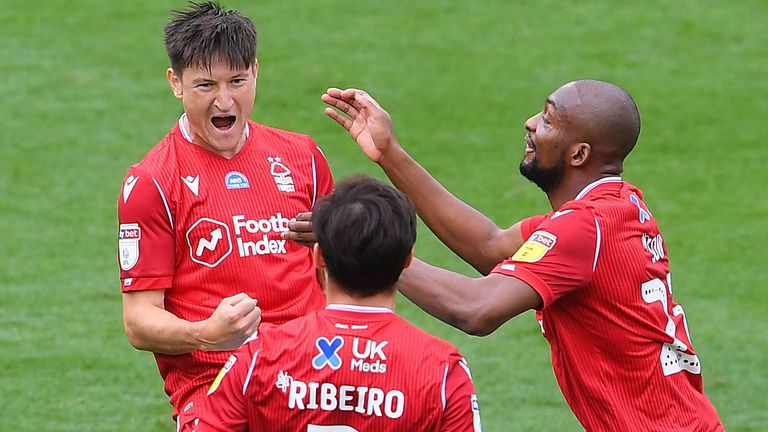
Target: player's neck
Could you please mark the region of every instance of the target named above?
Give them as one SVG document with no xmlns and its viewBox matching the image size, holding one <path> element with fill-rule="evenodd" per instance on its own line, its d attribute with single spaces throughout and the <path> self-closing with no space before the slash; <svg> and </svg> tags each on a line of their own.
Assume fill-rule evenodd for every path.
<svg viewBox="0 0 768 432">
<path fill-rule="evenodd" d="M 359 297 L 350 295 L 345 292 L 332 281 L 328 281 L 326 288 L 326 300 L 327 304 L 341 304 L 363 306 L 384 307 L 394 310 L 396 301 L 396 293 L 393 289 L 370 296 L 364 297 Z"/>
<path fill-rule="evenodd" d="M 608 174 L 596 173 L 571 172 L 566 174 L 562 182 L 555 188 L 547 193 L 548 200 L 549 200 L 553 210 L 557 210 L 563 206 L 566 202 L 573 200 L 589 185 L 599 180 L 604 177 L 613 176 Z"/>
</svg>

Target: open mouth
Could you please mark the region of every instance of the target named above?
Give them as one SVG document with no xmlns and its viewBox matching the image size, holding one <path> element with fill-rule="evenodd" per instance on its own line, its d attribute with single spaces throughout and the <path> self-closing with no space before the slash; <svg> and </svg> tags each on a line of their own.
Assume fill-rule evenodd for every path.
<svg viewBox="0 0 768 432">
<path fill-rule="evenodd" d="M 230 129 L 234 124 L 236 120 L 236 116 L 214 116 L 211 118 L 211 122 L 216 129 L 224 131 Z"/>
<path fill-rule="evenodd" d="M 525 147 L 526 154 L 528 152 L 534 152 L 535 150 L 535 145 L 532 140 L 530 136 L 526 135 L 525 138 L 526 149 Z"/>
</svg>

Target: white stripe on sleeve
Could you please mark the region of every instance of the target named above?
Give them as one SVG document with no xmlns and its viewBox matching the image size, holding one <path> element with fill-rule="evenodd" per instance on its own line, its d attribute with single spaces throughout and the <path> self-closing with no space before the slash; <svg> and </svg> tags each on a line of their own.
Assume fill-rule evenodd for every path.
<svg viewBox="0 0 768 432">
<path fill-rule="evenodd" d="M 170 225 L 171 228 L 174 228 L 174 224 L 168 204 L 165 195 L 157 181 L 153 178 L 153 182 L 154 182 L 159 192 L 166 210 Z"/>
</svg>

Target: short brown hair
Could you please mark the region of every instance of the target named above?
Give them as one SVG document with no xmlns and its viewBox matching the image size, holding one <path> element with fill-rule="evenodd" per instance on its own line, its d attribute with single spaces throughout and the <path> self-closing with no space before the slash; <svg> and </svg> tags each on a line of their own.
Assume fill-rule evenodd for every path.
<svg viewBox="0 0 768 432">
<path fill-rule="evenodd" d="M 211 63 L 217 59 L 224 61 L 233 69 L 245 69 L 253 65 L 256 59 L 257 33 L 252 21 L 235 10 L 226 10 L 215 2 L 210 1 L 200 3 L 190 2 L 188 8 L 173 10 L 171 20 L 165 25 L 165 46 L 173 70 L 180 76 L 187 67 L 198 66 L 210 69 Z"/>
</svg>

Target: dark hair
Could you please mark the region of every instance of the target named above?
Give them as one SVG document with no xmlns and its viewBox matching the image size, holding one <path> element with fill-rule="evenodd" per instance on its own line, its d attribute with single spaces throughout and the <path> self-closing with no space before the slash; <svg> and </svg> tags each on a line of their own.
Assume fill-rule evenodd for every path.
<svg viewBox="0 0 768 432">
<path fill-rule="evenodd" d="M 313 227 L 330 277 L 348 294 L 359 297 L 367 297 L 393 288 L 403 270 L 416 238 L 416 218 L 414 204 L 405 194 L 379 181 L 365 175 L 357 175 L 348 178 L 336 185 L 334 192 L 317 203 L 312 214 Z"/>
<path fill-rule="evenodd" d="M 255 64 L 257 34 L 253 22 L 248 18 L 233 10 L 226 10 L 216 2 L 190 3 L 188 9 L 173 10 L 171 20 L 165 25 L 165 46 L 173 70 L 180 76 L 187 67 L 198 66 L 210 69 L 211 63 L 217 59 L 226 62 L 233 69 L 245 69 Z"/>
</svg>

